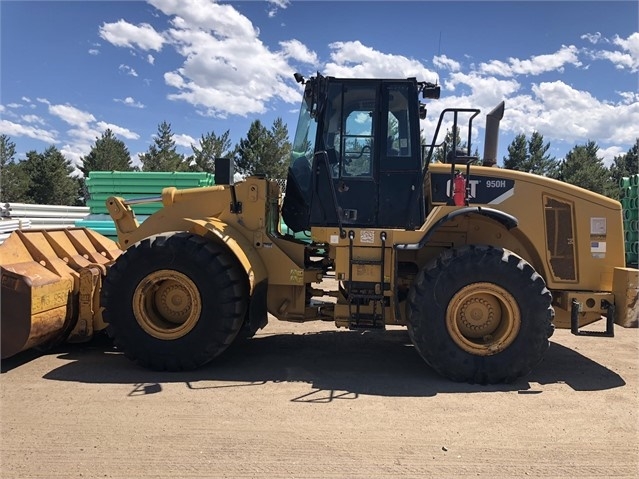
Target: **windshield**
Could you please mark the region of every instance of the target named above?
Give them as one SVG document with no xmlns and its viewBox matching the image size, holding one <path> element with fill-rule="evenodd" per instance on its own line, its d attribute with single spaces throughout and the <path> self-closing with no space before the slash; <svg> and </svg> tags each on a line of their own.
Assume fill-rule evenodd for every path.
<svg viewBox="0 0 639 479">
<path fill-rule="evenodd" d="M 297 180 L 299 185 L 303 192 L 307 192 L 310 187 L 311 175 L 311 168 L 315 146 L 317 127 L 315 119 L 311 118 L 309 108 L 306 101 L 302 101 L 295 137 L 292 147 L 291 158 L 291 167 L 293 174 Z"/>
</svg>

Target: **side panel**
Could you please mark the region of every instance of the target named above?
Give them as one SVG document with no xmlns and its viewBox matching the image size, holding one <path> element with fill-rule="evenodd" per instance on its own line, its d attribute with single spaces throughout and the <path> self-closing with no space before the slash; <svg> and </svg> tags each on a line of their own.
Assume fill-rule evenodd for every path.
<svg viewBox="0 0 639 479">
<path fill-rule="evenodd" d="M 605 197 L 562 182 L 530 174 L 496 168 L 472 167 L 469 182 L 471 186 L 471 205 L 486 205 L 513 215 L 519 220 L 518 234 L 529 241 L 530 251 L 514 251 L 527 259 L 532 260 L 535 251 L 541 261 L 532 263 L 544 277 L 550 289 L 612 291 L 613 268 L 625 266 L 622 214 L 620 203 Z M 446 199 L 447 183 L 450 179 L 450 166 L 443 165 L 431 165 L 432 204 L 442 204 Z"/>
</svg>

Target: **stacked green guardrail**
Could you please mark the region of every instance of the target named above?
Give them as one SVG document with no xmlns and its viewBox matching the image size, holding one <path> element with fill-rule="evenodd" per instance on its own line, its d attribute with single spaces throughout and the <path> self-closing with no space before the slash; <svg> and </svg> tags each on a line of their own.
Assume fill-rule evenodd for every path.
<svg viewBox="0 0 639 479">
<path fill-rule="evenodd" d="M 638 262 L 638 255 L 639 251 L 638 242 L 638 220 L 639 202 L 637 193 L 639 181 L 639 175 L 636 174 L 629 177 L 623 177 L 620 181 L 620 195 L 623 213 L 625 242 L 626 260 L 626 264 L 636 266 Z"/>
<path fill-rule="evenodd" d="M 117 196 L 129 199 L 160 196 L 163 188 L 172 186 L 181 189 L 210 186 L 214 184 L 214 175 L 204 172 L 131 172 L 109 171 L 92 171 L 86 181 L 89 194 L 87 202 L 90 213 L 87 218 L 76 222 L 76 226 L 88 228 L 117 241 L 115 226 L 109 215 L 106 206 L 106 199 L 111 196 Z M 162 207 L 162 202 L 136 204 L 132 206 L 137 218 L 141 222 Z"/>
<path fill-rule="evenodd" d="M 163 188 L 173 186 L 180 189 L 210 186 L 214 184 L 214 175 L 203 172 L 139 172 L 97 171 L 90 173 L 87 179 L 87 185 L 90 198 L 87 203 L 92 214 L 108 214 L 105 203 L 107 198 L 111 196 L 118 196 L 128 199 L 159 196 Z M 160 209 L 162 205 L 160 202 L 139 204 L 132 207 L 136 214 L 150 215 Z"/>
</svg>

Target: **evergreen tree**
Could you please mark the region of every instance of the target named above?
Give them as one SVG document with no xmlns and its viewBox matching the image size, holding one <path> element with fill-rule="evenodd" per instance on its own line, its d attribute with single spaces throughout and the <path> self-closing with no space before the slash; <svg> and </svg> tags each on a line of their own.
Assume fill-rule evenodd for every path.
<svg viewBox="0 0 639 479">
<path fill-rule="evenodd" d="M 142 171 L 165 171 L 169 172 L 180 171 L 188 171 L 188 163 L 184 160 L 184 155 L 177 153 L 175 143 L 171 129 L 171 125 L 164 120 L 158 127 L 158 132 L 153 144 L 149 148 L 147 152 L 140 155 L 140 160 L 142 164 Z"/>
<path fill-rule="evenodd" d="M 597 156 L 599 148 L 594 141 L 589 141 L 584 145 L 577 145 L 570 150 L 566 156 L 565 160 L 561 162 L 558 171 L 558 179 L 565 182 L 581 187 L 596 193 L 605 194 L 610 192 L 611 187 L 611 183 L 609 171 L 604 165 L 602 159 Z"/>
<path fill-rule="evenodd" d="M 220 136 L 217 136 L 213 131 L 202 136 L 199 142 L 199 147 L 192 145 L 193 155 L 188 158 L 189 167 L 191 171 L 200 171 L 214 173 L 215 167 L 215 158 L 222 158 L 231 157 L 235 154 L 231 149 L 231 141 L 229 138 L 229 129 Z"/>
<path fill-rule="evenodd" d="M 639 140 L 638 138 L 635 144 L 627 153 L 615 157 L 611 166 L 610 169 L 611 182 L 616 186 L 611 188 L 611 197 L 615 199 L 619 199 L 619 190 L 618 186 L 622 177 L 628 177 L 634 175 L 639 174 L 639 167 L 638 156 Z"/>
<path fill-rule="evenodd" d="M 526 141 L 526 136 L 523 134 L 518 134 L 508 147 L 508 156 L 504 158 L 504 168 L 527 172 L 540 175 L 556 178 L 558 174 L 558 161 L 547 153 L 550 147 L 550 143 L 543 144 L 543 135 L 537 132 L 532 133 L 530 140 Z"/>
<path fill-rule="evenodd" d="M 548 153 L 550 146 L 548 141 L 545 145 L 543 142 L 543 135 L 535 131 L 532 134 L 528 144 L 529 164 L 530 166 L 528 171 L 535 174 L 552 177 L 556 177 L 558 173 L 558 163 L 555 157 L 551 157 Z"/>
<path fill-rule="evenodd" d="M 29 180 L 21 162 L 16 163 L 15 158 L 15 143 L 11 141 L 7 135 L 2 134 L 0 137 L 0 202 L 28 202 L 28 197 L 26 196 Z"/>
<path fill-rule="evenodd" d="M 255 120 L 250 127 L 246 138 L 241 140 L 237 148 L 235 164 L 239 173 L 247 175 L 258 174 L 264 174 L 267 178 L 285 181 L 290 159 L 291 145 L 288 139 L 288 131 L 281 118 L 276 118 L 270 130 L 266 129 L 259 120 Z"/>
<path fill-rule="evenodd" d="M 74 169 L 70 161 L 66 159 L 56 147 L 51 146 L 42 153 L 31 151 L 27 153 L 27 158 L 23 163 L 24 169 L 30 180 L 26 195 L 33 203 L 40 204 L 63 205 L 75 205 L 77 201 L 77 195 L 79 187 L 78 181 L 70 176 Z"/>
<path fill-rule="evenodd" d="M 86 178 L 91 171 L 129 171 L 133 170 L 130 153 L 123 142 L 115 137 L 111 130 L 107 129 L 100 138 L 97 138 L 88 155 L 82 158 L 83 164 L 79 168 Z"/>
<path fill-rule="evenodd" d="M 527 171 L 524 169 L 527 162 L 528 155 L 527 148 L 527 143 L 525 134 L 521 133 L 516 136 L 508 147 L 508 156 L 504 158 L 504 168 L 522 171 Z"/>
</svg>

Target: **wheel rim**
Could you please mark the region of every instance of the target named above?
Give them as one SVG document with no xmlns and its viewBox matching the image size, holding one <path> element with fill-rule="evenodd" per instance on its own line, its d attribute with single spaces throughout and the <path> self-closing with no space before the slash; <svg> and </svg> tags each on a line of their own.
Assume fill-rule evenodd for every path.
<svg viewBox="0 0 639 479">
<path fill-rule="evenodd" d="M 194 328 L 198 321 L 202 310 L 202 304 L 199 291 L 192 280 L 182 273 L 172 270 L 160 270 L 147 275 L 138 285 L 133 296 L 133 306 L 135 318 L 140 326 L 150 335 L 160 340 L 174 340 L 187 334 Z"/>
<path fill-rule="evenodd" d="M 474 283 L 463 288 L 454 295 L 450 302 L 446 312 L 446 323 L 448 331 L 454 342 L 465 351 L 475 355 L 486 356 L 495 354 L 505 349 L 514 341 L 518 334 L 521 326 L 521 317 L 519 307 L 513 296 L 504 289 L 492 283 Z"/>
</svg>

